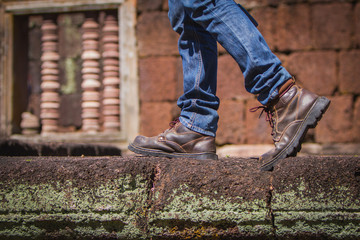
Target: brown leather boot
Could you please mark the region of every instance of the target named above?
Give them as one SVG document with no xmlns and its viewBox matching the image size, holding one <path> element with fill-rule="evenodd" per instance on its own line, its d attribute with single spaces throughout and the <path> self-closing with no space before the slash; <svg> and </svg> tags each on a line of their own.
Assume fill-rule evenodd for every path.
<svg viewBox="0 0 360 240">
<path fill-rule="evenodd" d="M 277 100 L 269 104 L 269 106 L 261 107 L 268 115 L 267 119 L 273 129 L 272 134 L 275 148 L 259 157 L 263 164 L 260 169 L 264 171 L 271 171 L 276 163 L 280 160 L 290 156 L 296 156 L 297 152 L 300 151 L 302 141 L 305 136 L 308 129 L 315 127 L 327 109 L 331 101 L 325 97 L 320 97 L 313 93 L 298 86 L 293 83 L 293 84 L 288 85 L 288 89 L 283 92 Z"/>
<path fill-rule="evenodd" d="M 148 156 L 153 156 L 175 158 L 192 158 L 204 160 L 205 159 L 212 159 L 217 161 L 218 157 L 216 154 L 215 138 L 195 132 L 187 128 L 177 120 L 170 125 L 170 128 L 157 136 L 153 137 L 137 136 L 134 141 L 128 147 L 128 149 L 136 153 Z"/>
</svg>

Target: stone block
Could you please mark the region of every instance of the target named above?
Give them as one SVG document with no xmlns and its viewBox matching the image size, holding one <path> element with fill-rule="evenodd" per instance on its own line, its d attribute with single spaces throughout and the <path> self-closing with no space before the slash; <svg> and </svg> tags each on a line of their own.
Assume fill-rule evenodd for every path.
<svg viewBox="0 0 360 240">
<path fill-rule="evenodd" d="M 12 140 L 0 139 L 0 156 L 38 156 L 38 149 L 31 144 L 24 142 L 16 140 Z"/>
<path fill-rule="evenodd" d="M 163 0 L 154 0 L 150 1 L 146 0 L 138 0 L 137 3 L 137 10 L 141 12 L 144 11 L 150 11 L 157 10 L 161 10 L 163 4 Z"/>
<path fill-rule="evenodd" d="M 299 239 L 357 239 L 359 234 L 358 230 L 351 232 L 346 229 L 356 225 L 356 219 L 359 215 L 359 209 L 356 205 L 359 203 L 360 191 L 360 164 L 359 159 L 352 157 L 343 157 L 333 157 L 323 158 L 319 157 L 297 158 L 288 158 L 281 161 L 276 170 L 276 174 L 270 186 L 272 190 L 271 206 L 274 216 L 274 226 L 276 226 L 276 234 L 279 239 L 296 239 L 297 234 L 304 231 L 310 234 Z M 340 220 L 339 215 L 340 211 L 345 213 Z M 291 218 L 293 223 L 297 222 L 297 224 L 289 224 L 289 218 Z M 339 219 L 341 223 L 338 226 L 336 223 Z"/>
<path fill-rule="evenodd" d="M 268 188 L 268 182 L 269 174 L 263 174 L 256 170 L 258 162 L 248 159 L 225 158 L 217 161 L 208 160 L 200 161 L 188 159 L 180 160 L 173 159 L 157 162 L 153 190 L 154 197 L 152 210 L 148 217 L 150 234 L 155 238 L 178 239 L 267 239 L 260 235 L 272 236 L 269 217 L 264 217 L 268 211 L 267 199 L 269 199 Z M 247 169 L 253 170 L 247 173 Z"/>
<path fill-rule="evenodd" d="M 356 142 L 360 142 L 360 98 L 358 97 L 355 103 L 354 108 L 354 119 L 353 123 L 354 131 L 353 130 L 355 137 L 354 135 L 354 139 Z M 360 151 L 359 149 L 356 150 Z"/>
<path fill-rule="evenodd" d="M 179 71 L 182 71 L 179 69 L 178 59 L 175 57 L 148 57 L 150 58 L 139 59 L 139 81 L 140 97 L 141 101 L 147 102 L 152 101 L 175 101 L 178 96 L 177 88 L 178 90 L 178 83 Z"/>
<path fill-rule="evenodd" d="M 71 154 L 69 150 L 69 147 L 63 144 L 50 143 L 45 145 L 40 145 L 39 150 L 39 155 L 42 156 L 68 156 Z M 95 152 L 92 149 L 89 151 L 90 148 L 82 148 L 82 154 L 89 156 L 91 154 Z M 76 154 L 73 156 L 80 156 L 82 155 L 76 152 L 77 151 L 73 151 L 71 152 Z"/>
<path fill-rule="evenodd" d="M 345 95 L 343 96 L 339 96 L 331 97 L 330 100 L 332 101 L 329 108 L 318 125 L 315 129 L 315 138 L 316 142 L 321 143 L 342 143 L 353 142 L 355 135 L 359 134 L 354 132 L 353 113 L 353 96 L 349 95 Z"/>
<path fill-rule="evenodd" d="M 277 12 L 277 24 L 275 24 L 277 30 L 276 35 L 277 33 L 277 48 L 281 51 L 290 51 L 297 50 L 310 49 L 312 44 L 311 43 L 311 34 L 310 9 L 309 5 L 305 4 L 296 4 L 294 5 L 280 5 Z"/>
<path fill-rule="evenodd" d="M 183 93 L 183 72 L 182 61 L 180 57 L 178 57 L 176 61 L 176 97 L 181 96 Z"/>
<path fill-rule="evenodd" d="M 250 112 L 250 109 L 262 105 L 255 99 L 249 99 L 246 103 L 246 110 L 245 108 L 246 116 L 245 115 L 246 122 L 245 124 L 246 128 L 245 133 L 246 139 L 246 143 L 249 144 L 260 144 L 273 143 L 271 135 L 271 128 L 269 124 L 270 123 L 266 121 L 266 113 L 264 112 L 261 114 L 262 109 L 257 110 L 259 111 L 254 112 Z"/>
<path fill-rule="evenodd" d="M 5 217 L 1 216 L 1 228 L 0 239 L 75 239 L 79 238 L 88 239 L 145 239 L 145 235 L 140 226 L 143 216 L 147 193 L 143 188 L 147 186 L 150 180 L 148 171 L 151 164 L 136 160 L 139 171 L 135 170 L 134 175 L 130 174 L 129 166 L 135 163 L 117 165 L 118 161 L 103 158 L 99 161 L 93 158 L 77 157 L 78 161 L 70 162 L 67 157 L 43 158 L 25 157 L 20 161 L 12 162 L 1 159 L 1 192 L 8 188 L 14 190 L 1 196 L 7 204 L 2 204 L 0 209 L 17 214 Z M 22 184 L 20 184 L 20 178 L 15 176 L 13 171 L 7 176 L 14 181 L 5 183 L 3 173 L 9 169 L 3 167 L 4 163 L 16 167 L 22 172 Z M 7 231 L 9 226 L 14 227 L 13 231 Z M 89 226 L 84 226 L 81 222 L 89 224 Z M 20 214 L 24 217 L 19 219 Z"/>
<path fill-rule="evenodd" d="M 337 86 L 337 72 L 336 59 L 337 57 L 336 52 L 328 51 L 315 51 L 313 52 L 295 52 L 289 56 L 284 64 L 287 69 L 289 70 L 290 74 L 294 75 L 298 83 L 303 87 L 320 95 L 331 95 L 335 90 Z"/>
<path fill-rule="evenodd" d="M 155 55 L 155 56 L 162 55 L 174 55 L 178 54 L 178 46 L 177 48 L 178 35 L 172 29 L 166 12 L 145 12 L 139 16 L 138 20 L 137 29 L 138 51 L 140 57 Z"/>
<path fill-rule="evenodd" d="M 360 210 L 360 158 L 351 156 L 311 157 L 288 158 L 281 161 L 272 172 L 261 172 L 257 170 L 260 163 L 253 159 L 228 157 L 217 160 L 174 159 L 145 157 L 126 157 L 108 156 L 104 157 L 0 157 L 0 174 L 1 192 L 0 239 L 194 239 L 360 239 Z"/>
<path fill-rule="evenodd" d="M 177 116 L 173 116 L 174 108 L 177 108 L 176 103 L 164 102 L 144 102 L 141 104 L 140 123 L 140 133 L 145 136 L 155 136 L 159 134 L 169 127 L 169 123 Z"/>
<path fill-rule="evenodd" d="M 162 5 L 162 9 L 166 11 L 170 10 L 169 9 L 168 0 L 161 0 L 163 1 Z"/>
<path fill-rule="evenodd" d="M 242 73 L 238 65 L 230 55 L 226 54 L 219 57 L 218 62 L 218 82 L 217 93 L 218 97 L 222 100 L 238 99 L 242 99 L 252 97 L 252 95 L 246 91 L 244 84 L 244 78 Z"/>
<path fill-rule="evenodd" d="M 352 7 L 350 3 L 330 3 L 328 4 L 317 4 L 312 7 L 312 16 L 311 16 L 313 24 L 312 31 L 314 46 L 318 49 L 324 49 L 335 48 L 339 49 L 348 48 L 351 46 L 352 32 L 354 22 L 352 14 Z"/>
<path fill-rule="evenodd" d="M 360 3 L 357 3 L 355 7 L 355 14 L 354 12 L 355 18 L 355 44 L 359 49 L 360 45 Z"/>
<path fill-rule="evenodd" d="M 219 117 L 220 117 L 218 125 L 218 129 L 216 139 L 216 143 L 220 145 L 229 144 L 238 144 L 245 143 L 245 123 L 244 108 L 245 106 L 243 101 L 226 100 L 221 102 L 219 110 Z"/>
<path fill-rule="evenodd" d="M 284 0 L 261 0 L 256 2 L 258 3 L 262 6 L 277 6 Z"/>
<path fill-rule="evenodd" d="M 277 46 L 276 44 L 277 36 L 276 32 L 277 28 L 276 26 L 277 22 L 276 21 L 277 9 L 273 8 L 265 7 L 260 7 L 262 8 L 257 8 L 251 11 L 251 15 L 255 18 L 259 25 L 258 24 L 258 29 L 261 33 L 265 39 L 270 48 L 273 49 Z"/>
<path fill-rule="evenodd" d="M 360 60 L 360 50 L 350 50 L 352 51 L 341 52 L 339 56 L 339 88 L 340 92 L 345 93 L 347 93 L 360 94 L 360 66 L 359 68 Z"/>
</svg>

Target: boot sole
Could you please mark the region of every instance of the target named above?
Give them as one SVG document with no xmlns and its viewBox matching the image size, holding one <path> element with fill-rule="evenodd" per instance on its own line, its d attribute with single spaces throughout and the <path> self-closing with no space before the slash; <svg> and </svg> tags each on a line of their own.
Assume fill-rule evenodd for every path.
<svg viewBox="0 0 360 240">
<path fill-rule="evenodd" d="M 309 128 L 315 128 L 325 112 L 328 108 L 330 104 L 330 100 L 325 97 L 319 97 L 314 104 L 304 119 L 304 120 L 298 129 L 296 133 L 288 145 L 270 161 L 261 166 L 260 169 L 262 171 L 272 171 L 274 166 L 279 160 L 292 156 L 296 156 L 301 149 L 301 145 L 306 134 Z"/>
<path fill-rule="evenodd" d="M 135 153 L 136 153 L 147 156 L 159 157 L 178 158 L 191 158 L 201 160 L 218 160 L 218 158 L 217 154 L 213 153 L 171 153 L 165 152 L 160 150 L 143 148 L 135 145 L 131 143 L 128 147 L 129 150 Z"/>
</svg>

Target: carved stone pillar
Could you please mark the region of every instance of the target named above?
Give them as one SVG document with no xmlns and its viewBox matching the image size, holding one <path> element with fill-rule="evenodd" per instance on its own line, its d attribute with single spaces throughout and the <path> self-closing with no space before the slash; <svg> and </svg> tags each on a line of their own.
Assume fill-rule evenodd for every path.
<svg viewBox="0 0 360 240">
<path fill-rule="evenodd" d="M 60 86 L 59 81 L 59 70 L 58 63 L 59 59 L 58 48 L 58 43 L 57 26 L 53 20 L 44 20 L 41 28 L 42 34 L 42 54 L 41 59 L 42 63 L 41 70 L 41 81 L 42 79 L 41 88 L 42 91 L 41 96 L 41 113 L 42 133 L 57 132 L 58 130 L 59 108 L 60 104 L 59 91 Z"/>
<path fill-rule="evenodd" d="M 99 79 L 100 69 L 99 60 L 101 56 L 98 49 L 99 45 L 98 38 L 99 40 L 99 26 L 97 22 L 91 18 L 87 18 L 82 26 L 83 53 L 82 54 L 83 65 L 82 68 L 82 78 L 83 80 L 81 86 L 83 91 L 82 96 L 82 130 L 85 132 L 97 132 L 100 130 L 99 117 L 100 99 L 100 95 L 99 91 L 101 86 Z"/>
<path fill-rule="evenodd" d="M 104 88 L 103 95 L 103 120 L 104 118 L 103 128 L 105 132 L 119 131 L 120 127 L 120 95 L 119 60 L 119 33 L 118 22 L 116 18 L 112 15 L 108 15 L 105 19 L 104 25 L 102 29 L 102 36 L 103 50 L 102 54 L 103 62 L 103 84 Z"/>
</svg>

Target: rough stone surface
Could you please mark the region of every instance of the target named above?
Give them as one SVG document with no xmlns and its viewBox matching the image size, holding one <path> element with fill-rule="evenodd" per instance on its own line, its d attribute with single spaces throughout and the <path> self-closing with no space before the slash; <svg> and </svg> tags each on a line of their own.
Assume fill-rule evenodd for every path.
<svg viewBox="0 0 360 240">
<path fill-rule="evenodd" d="M 322 49 L 337 48 L 346 48 L 350 47 L 351 43 L 351 35 L 353 26 L 353 22 L 351 8 L 352 8 L 350 3 L 330 3 L 326 4 L 317 4 L 312 7 L 312 23 L 313 21 L 312 33 L 315 47 Z"/>
<path fill-rule="evenodd" d="M 178 116 L 173 114 L 174 110 L 176 107 L 176 103 L 162 102 L 146 102 L 141 104 L 141 108 L 140 131 L 141 134 L 147 136 L 155 136 L 162 132 L 169 127 L 169 122 Z"/>
<path fill-rule="evenodd" d="M 324 143 L 349 142 L 353 142 L 355 136 L 359 133 L 354 131 L 353 121 L 354 121 L 353 115 L 352 96 L 348 95 L 343 96 L 338 96 L 329 98 L 332 102 L 329 108 L 323 118 L 315 129 L 315 138 L 317 142 Z"/>
<path fill-rule="evenodd" d="M 137 239 L 143 237 L 144 220 L 143 211 L 146 206 L 148 186 L 152 173 L 147 171 L 152 169 L 149 164 L 138 160 L 138 164 L 134 165 L 135 161 L 130 159 L 120 162 L 113 158 L 85 158 L 71 159 L 58 157 L 53 159 L 47 158 L 34 158 L 28 157 L 22 159 L 10 158 L 1 159 L 0 181 L 1 185 L 0 195 L 1 199 L 1 216 L 0 239 L 114 239 L 118 238 L 129 239 Z"/>
<path fill-rule="evenodd" d="M 178 35 L 172 29 L 166 12 L 145 12 L 139 16 L 138 20 L 137 29 L 137 36 L 139 53 L 140 57 L 145 56 L 158 55 L 171 55 L 178 54 L 178 50 L 177 45 Z"/>
<path fill-rule="evenodd" d="M 146 11 L 161 10 L 163 4 L 163 0 L 155 0 L 151 1 L 145 0 L 138 0 L 137 3 L 137 10 L 140 11 Z"/>
<path fill-rule="evenodd" d="M 355 43 L 357 47 L 360 47 L 360 3 L 357 3 L 355 9 L 355 14 L 354 12 L 355 20 Z"/>
<path fill-rule="evenodd" d="M 310 9 L 309 5 L 305 4 L 298 4 L 296 5 L 280 5 L 278 9 L 277 20 L 278 18 L 277 39 L 277 47 L 280 51 L 284 51 L 306 49 L 311 49 L 311 37 L 310 30 L 311 26 L 310 19 Z"/>
<path fill-rule="evenodd" d="M 242 99 L 252 97 L 252 95 L 246 91 L 244 83 L 244 77 L 238 65 L 235 61 L 230 55 L 226 54 L 227 55 L 220 56 L 218 62 L 218 86 L 217 93 L 218 97 L 222 100 L 238 99 Z"/>
<path fill-rule="evenodd" d="M 308 232 L 310 236 L 314 239 L 355 239 L 359 237 L 359 228 L 358 230 L 360 214 L 358 205 L 360 202 L 360 163 L 358 158 L 351 158 L 338 156 L 325 158 L 323 162 L 319 164 L 319 157 L 308 157 L 305 161 L 301 158 L 292 158 L 282 162 L 276 171 L 276 176 L 272 179 L 271 186 L 274 189 L 272 193 L 271 206 L 274 216 L 274 224 L 277 226 L 276 235 L 280 237 L 294 237 L 300 233 Z M 327 230 L 332 231 L 331 238 Z M 343 216 L 339 219 L 340 211 Z M 341 224 L 338 224 L 340 219 Z"/>
<path fill-rule="evenodd" d="M 0 142 L 0 156 L 83 156 L 94 156 L 117 155 L 121 155 L 121 150 L 117 147 L 89 144 L 60 143 L 50 143 L 36 144 L 15 140 L 10 140 L 2 139 Z"/>
<path fill-rule="evenodd" d="M 259 25 L 258 24 L 258 29 L 261 33 L 269 46 L 272 49 L 274 49 L 276 45 L 277 36 L 276 31 L 276 23 L 275 25 L 277 10 L 274 8 L 268 8 L 265 7 L 261 8 L 257 8 L 251 11 L 251 15 L 255 18 Z"/>
<path fill-rule="evenodd" d="M 289 158 L 280 162 L 273 172 L 260 172 L 258 168 L 260 164 L 257 160 L 240 158 L 222 158 L 218 160 L 204 160 L 133 157 L 124 158 L 120 157 L 0 157 L 0 239 L 248 239 L 358 239 L 360 235 L 359 223 L 360 219 L 360 157 L 306 157 Z"/>
<path fill-rule="evenodd" d="M 239 144 L 245 142 L 245 125 L 244 127 L 245 120 L 244 105 L 243 101 L 226 100 L 221 102 L 219 110 L 219 121 L 217 134 L 216 139 L 216 143 L 220 145 L 227 144 Z M 223 118 L 221 116 L 227 116 Z"/>
<path fill-rule="evenodd" d="M 336 60 L 336 53 L 331 51 L 312 51 L 310 52 L 298 52 L 294 53 L 289 56 L 284 64 L 290 72 L 303 87 L 319 95 L 331 95 L 337 87 Z"/>
<path fill-rule="evenodd" d="M 152 196 L 153 201 L 149 216 L 150 234 L 161 239 L 208 239 L 212 237 L 217 237 L 221 239 L 230 239 L 242 236 L 245 239 L 261 239 L 261 236 L 272 234 L 271 224 L 267 217 L 269 196 L 268 185 L 268 173 L 263 174 L 258 171 L 247 172 L 246 169 L 254 169 L 257 163 L 253 160 L 224 158 L 217 161 L 210 161 L 184 160 L 180 165 L 178 160 L 169 160 L 156 163 L 155 174 Z"/>
<path fill-rule="evenodd" d="M 360 78 L 359 80 L 360 73 L 360 69 L 358 65 L 352 63 L 355 63 L 353 62 L 360 63 L 360 50 L 353 50 L 351 51 L 341 52 L 339 57 L 340 61 L 339 72 L 339 88 L 340 92 L 345 93 L 347 93 L 360 94 Z"/>
<path fill-rule="evenodd" d="M 354 131 L 355 133 L 359 133 L 360 131 L 360 98 L 358 97 L 355 103 L 354 110 Z M 355 134 L 355 141 L 360 142 L 360 134 Z"/>
<path fill-rule="evenodd" d="M 271 135 L 271 128 L 269 122 L 266 121 L 266 113 L 261 113 L 261 109 L 255 112 L 250 112 L 250 109 L 257 107 L 261 105 L 256 99 L 252 99 L 247 101 L 246 107 L 245 112 L 246 110 L 246 124 L 245 122 L 246 130 L 245 129 L 246 143 L 249 144 L 256 144 L 263 143 L 261 144 L 268 143 L 273 143 Z"/>
<path fill-rule="evenodd" d="M 176 101 L 177 97 L 177 78 L 179 70 L 178 67 L 178 57 L 150 57 L 139 60 L 139 65 L 140 87 L 140 99 L 143 101 Z"/>
</svg>

